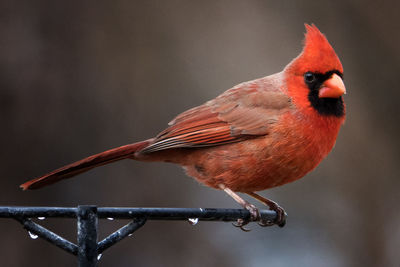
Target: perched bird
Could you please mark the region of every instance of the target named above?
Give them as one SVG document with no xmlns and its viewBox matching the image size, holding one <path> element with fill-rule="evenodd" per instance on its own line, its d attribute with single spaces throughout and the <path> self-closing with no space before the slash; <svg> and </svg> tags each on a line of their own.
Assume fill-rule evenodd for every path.
<svg viewBox="0 0 400 267">
<path fill-rule="evenodd" d="M 183 166 L 189 176 L 210 187 L 223 190 L 250 212 L 252 220 L 260 219 L 258 209 L 235 193 L 240 192 L 245 193 L 267 205 L 278 213 L 275 223 L 282 227 L 285 223 L 285 212 L 278 204 L 255 193 L 255 192 L 285 184 L 297 180 L 315 168 L 334 146 L 339 130 L 345 119 L 345 106 L 342 97 L 346 92 L 343 80 L 343 69 L 340 60 L 326 38 L 314 25 L 306 25 L 306 30 L 304 48 L 300 55 L 289 63 L 281 72 L 265 77 L 240 84 L 228 90 L 212 100 L 182 113 L 170 122 L 168 127 L 154 138 L 112 149 L 89 157 L 63 167 L 21 185 L 21 189 L 36 189 L 76 175 L 102 165 L 124 159 L 171 162 Z M 239 221 L 241 229 L 249 221 Z M 264 225 L 271 225 L 271 222 L 264 222 Z"/>
</svg>

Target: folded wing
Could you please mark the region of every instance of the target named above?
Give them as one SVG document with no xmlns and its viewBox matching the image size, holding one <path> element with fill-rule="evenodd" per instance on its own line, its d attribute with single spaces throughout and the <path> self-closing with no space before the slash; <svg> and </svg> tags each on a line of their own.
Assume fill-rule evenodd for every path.
<svg viewBox="0 0 400 267">
<path fill-rule="evenodd" d="M 237 86 L 227 91 L 215 99 L 195 108 L 189 110 L 179 115 L 169 123 L 169 127 L 163 131 L 157 136 L 152 144 L 142 150 L 141 153 L 146 153 L 175 148 L 192 148 L 221 145 L 259 136 L 268 134 L 273 124 L 277 121 L 279 116 L 291 108 L 290 100 L 287 95 L 276 89 L 266 88 L 255 82 L 249 82 Z"/>
</svg>

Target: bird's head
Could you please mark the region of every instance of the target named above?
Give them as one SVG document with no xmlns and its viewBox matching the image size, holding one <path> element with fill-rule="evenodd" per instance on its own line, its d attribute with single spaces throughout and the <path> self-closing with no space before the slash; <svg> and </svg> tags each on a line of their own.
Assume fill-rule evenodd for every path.
<svg viewBox="0 0 400 267">
<path fill-rule="evenodd" d="M 303 50 L 300 55 L 287 65 L 284 71 L 287 83 L 287 89 L 289 94 L 292 98 L 294 104 L 301 109 L 312 112 L 318 111 L 319 115 L 326 116 L 344 117 L 345 109 L 342 96 L 346 91 L 343 81 L 343 67 L 338 57 L 326 38 L 317 28 L 314 24 L 311 25 L 305 24 L 306 30 L 304 46 Z"/>
</svg>

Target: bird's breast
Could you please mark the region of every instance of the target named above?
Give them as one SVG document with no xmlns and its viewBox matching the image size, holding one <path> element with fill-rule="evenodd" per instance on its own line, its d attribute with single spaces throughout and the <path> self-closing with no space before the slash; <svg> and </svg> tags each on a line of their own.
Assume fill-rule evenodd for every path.
<svg viewBox="0 0 400 267">
<path fill-rule="evenodd" d="M 237 143 L 201 149 L 188 154 L 184 165 L 188 174 L 208 186 L 217 188 L 220 183 L 236 191 L 245 192 L 258 191 L 277 186 L 299 179 L 317 166 L 320 162 L 330 151 L 334 145 L 340 125 L 328 124 L 311 124 L 298 116 L 288 113 L 280 118 L 267 135 L 248 139 Z"/>
</svg>

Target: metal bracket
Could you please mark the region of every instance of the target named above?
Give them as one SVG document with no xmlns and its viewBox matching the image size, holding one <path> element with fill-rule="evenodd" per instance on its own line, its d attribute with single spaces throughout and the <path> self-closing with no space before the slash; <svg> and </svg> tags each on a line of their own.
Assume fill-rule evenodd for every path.
<svg viewBox="0 0 400 267">
<path fill-rule="evenodd" d="M 76 208 L 60 207 L 8 207 L 0 206 L 0 218 L 12 218 L 18 221 L 28 231 L 32 238 L 40 237 L 62 249 L 78 257 L 78 262 L 80 267 L 93 267 L 98 266 L 98 261 L 104 251 L 131 234 L 137 230 L 145 224 L 147 220 L 187 220 L 194 224 L 198 221 L 223 221 L 252 220 L 249 211 L 242 209 L 178 208 L 112 208 L 83 205 Z M 78 236 L 77 245 L 71 242 L 31 220 L 31 218 L 42 218 L 47 218 L 52 217 L 77 218 L 77 230 Z M 98 219 L 106 219 L 104 218 L 127 219 L 132 219 L 132 221 L 119 229 L 102 240 L 98 243 Z M 260 220 L 274 222 L 276 218 L 276 212 L 269 210 L 259 210 L 260 216 Z"/>
</svg>

